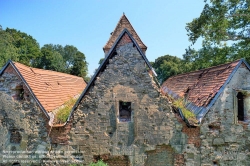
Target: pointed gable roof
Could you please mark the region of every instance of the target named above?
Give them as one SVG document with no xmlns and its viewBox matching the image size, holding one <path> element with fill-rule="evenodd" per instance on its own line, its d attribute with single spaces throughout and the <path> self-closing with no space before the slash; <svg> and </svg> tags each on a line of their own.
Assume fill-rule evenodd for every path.
<svg viewBox="0 0 250 166">
<path fill-rule="evenodd" d="M 141 41 L 140 37 L 139 37 L 134 29 L 125 15 L 126 14 L 123 14 L 118 23 L 115 29 L 112 33 L 108 41 L 104 47 L 103 48 L 105 54 L 109 51 L 117 39 L 118 37 L 124 29 L 127 29 L 133 37 L 138 44 L 142 51 L 145 53 L 145 52 L 147 49 L 146 45 Z"/>
<path fill-rule="evenodd" d="M 40 107 L 45 113 L 48 118 L 48 113 L 58 108 L 73 97 L 79 95 L 83 91 L 86 86 L 86 84 L 82 77 L 78 77 L 73 75 L 53 71 L 34 68 L 29 67 L 17 62 L 8 61 L 1 71 L 0 75 L 2 75 L 6 68 L 11 65 L 22 80 L 36 101 Z"/>
<path fill-rule="evenodd" d="M 78 99 L 78 100 L 73 107 L 69 117 L 67 121 L 69 121 L 71 116 L 72 116 L 73 112 L 77 107 L 78 105 L 94 83 L 96 79 L 100 72 L 101 72 L 105 69 L 109 62 L 109 58 L 110 60 L 114 55 L 115 49 L 119 43 L 123 36 L 128 36 L 130 40 L 131 39 L 132 42 L 139 52 L 144 60 L 145 60 L 145 62 L 148 67 L 152 72 L 155 77 L 156 75 L 156 74 L 150 63 L 141 49 L 136 41 L 127 29 L 125 28 L 120 34 L 117 38 L 112 47 L 108 52 L 106 57 L 105 58 L 102 62 L 102 63 L 99 67 L 94 75 L 89 82 L 87 86 L 84 90 L 81 95 Z"/>
<path fill-rule="evenodd" d="M 246 65 L 250 71 L 250 68 L 247 62 L 243 59 L 237 60 L 230 63 L 220 65 L 200 70 L 173 76 L 169 78 L 162 84 L 161 88 L 162 92 L 171 96 L 176 99 L 185 97 L 185 99 L 187 102 L 185 107 L 196 115 L 196 118 L 201 122 L 202 119 L 213 105 L 216 101 L 220 95 L 235 73 L 242 64 Z"/>
</svg>

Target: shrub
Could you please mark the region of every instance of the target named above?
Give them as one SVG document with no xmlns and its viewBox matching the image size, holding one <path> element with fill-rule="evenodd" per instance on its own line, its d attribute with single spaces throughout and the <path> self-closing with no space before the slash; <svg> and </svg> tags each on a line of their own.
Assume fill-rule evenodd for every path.
<svg viewBox="0 0 250 166">
<path fill-rule="evenodd" d="M 90 163 L 90 165 L 88 166 L 109 166 L 101 160 L 100 160 L 96 163 L 92 163 L 94 162 Z"/>
</svg>

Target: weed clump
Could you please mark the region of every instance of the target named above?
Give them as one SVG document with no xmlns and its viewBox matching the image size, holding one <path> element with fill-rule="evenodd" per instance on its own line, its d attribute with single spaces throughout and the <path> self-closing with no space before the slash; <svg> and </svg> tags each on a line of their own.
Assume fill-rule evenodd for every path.
<svg viewBox="0 0 250 166">
<path fill-rule="evenodd" d="M 71 99 L 64 103 L 63 107 L 59 108 L 59 109 L 56 113 L 55 120 L 56 124 L 60 124 L 66 122 L 67 119 L 69 115 L 71 110 L 76 102 L 78 98 L 71 98 Z"/>
</svg>

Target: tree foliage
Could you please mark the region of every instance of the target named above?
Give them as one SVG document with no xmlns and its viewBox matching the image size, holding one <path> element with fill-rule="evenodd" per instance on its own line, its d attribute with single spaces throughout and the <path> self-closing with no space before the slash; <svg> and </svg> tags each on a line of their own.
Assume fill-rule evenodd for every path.
<svg viewBox="0 0 250 166">
<path fill-rule="evenodd" d="M 183 60 L 179 58 L 168 55 L 163 56 L 156 59 L 154 63 L 152 64 L 158 74 L 158 78 L 161 83 L 169 77 L 178 74 L 191 71 L 198 70 L 221 64 L 232 61 L 237 59 L 244 58 L 250 63 L 250 7 L 249 9 L 250 1 L 248 0 L 213 0 L 207 1 L 205 0 L 205 4 L 203 10 L 198 18 L 193 19 L 193 21 L 187 24 L 186 29 L 188 33 L 189 39 L 193 44 L 200 38 L 202 38 L 202 49 L 196 50 L 190 47 L 186 49 L 186 53 L 183 56 Z"/>
<path fill-rule="evenodd" d="M 197 61 L 196 65 L 201 61 L 205 68 L 210 65 L 218 64 L 223 63 L 237 59 L 241 58 L 245 58 L 250 63 L 250 7 L 249 9 L 250 1 L 248 0 L 210 0 L 210 2 L 205 1 L 205 5 L 202 12 L 198 18 L 193 19 L 193 21 L 187 24 L 186 28 L 188 32 L 189 40 L 194 44 L 200 36 L 203 40 L 203 47 L 201 50 L 195 51 L 189 48 L 184 56 L 184 59 L 193 61 L 191 62 Z M 209 64 L 203 64 L 206 60 Z"/>
<path fill-rule="evenodd" d="M 3 30 L 0 30 L 0 58 L 1 56 L 0 61 L 0 67 L 4 65 L 9 59 L 13 59 L 15 61 L 19 60 L 18 59 L 17 48 L 11 43 L 14 43 L 14 39 L 10 34 Z"/>
<path fill-rule="evenodd" d="M 60 45 L 45 44 L 41 49 L 38 42 L 31 36 L 23 32 L 13 29 L 6 28 L 4 31 L 0 25 L 0 68 L 10 59 L 14 61 L 22 63 L 29 66 L 66 73 L 82 77 L 88 79 L 87 74 L 87 68 L 88 64 L 86 61 L 85 55 L 81 52 L 75 47 L 71 45 L 67 45 L 64 47 Z"/>
<path fill-rule="evenodd" d="M 87 64 L 85 55 L 81 52 L 75 47 L 71 45 L 67 45 L 64 47 L 60 45 L 46 44 L 41 49 L 41 54 L 43 55 L 36 59 L 34 63 L 36 67 L 51 70 L 62 72 L 78 76 L 85 78 L 87 74 Z"/>
<path fill-rule="evenodd" d="M 171 76 L 179 74 L 185 72 L 189 71 L 188 69 L 188 65 L 181 59 L 175 56 L 167 55 L 159 57 L 154 61 L 156 62 L 151 62 L 152 66 L 155 70 L 157 74 L 158 79 L 160 82 L 161 83 Z"/>
<path fill-rule="evenodd" d="M 12 37 L 12 46 L 15 47 L 17 55 L 18 55 L 17 58 L 18 62 L 22 63 L 26 65 L 32 65 L 33 60 L 38 57 L 40 56 L 40 48 L 38 42 L 31 36 L 26 34 L 26 33 L 18 31 L 15 29 L 10 29 L 8 28 L 4 31 Z"/>
</svg>

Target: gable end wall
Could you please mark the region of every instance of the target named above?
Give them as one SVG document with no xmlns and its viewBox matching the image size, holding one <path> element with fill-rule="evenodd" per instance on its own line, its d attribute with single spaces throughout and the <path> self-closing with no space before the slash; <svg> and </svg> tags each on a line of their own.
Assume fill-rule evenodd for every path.
<svg viewBox="0 0 250 166">
<path fill-rule="evenodd" d="M 7 161 L 6 165 L 13 164 L 13 162 L 9 162 L 4 157 L 3 151 L 23 151 L 21 152 L 30 151 L 44 151 L 50 146 L 47 140 L 48 133 L 46 128 L 47 124 L 47 119 L 44 113 L 40 109 L 36 103 L 35 100 L 29 92 L 29 91 L 20 78 L 14 69 L 10 64 L 4 72 L 0 77 L 0 140 L 0 166 L 3 160 Z M 15 90 L 16 88 L 20 88 L 20 86 L 23 86 L 24 92 L 22 100 L 16 100 L 17 98 Z"/>
<path fill-rule="evenodd" d="M 167 98 L 162 97 L 157 86 L 152 77 L 149 73 L 144 60 L 138 51 L 131 41 L 128 35 L 125 34 L 115 49 L 117 53 L 112 59 L 109 59 L 109 63 L 104 71 L 99 74 L 94 84 L 83 98 L 73 116 L 73 126 L 70 134 L 73 141 L 70 144 L 70 146 L 75 146 L 81 151 L 85 151 L 84 158 L 87 163 L 93 160 L 93 156 L 107 154 L 114 156 L 120 156 L 124 155 L 129 157 L 130 165 L 148 165 L 153 164 L 147 158 L 147 154 L 153 154 L 148 152 L 155 149 L 156 145 L 160 146 L 164 144 L 171 144 L 165 154 L 171 151 L 175 152 L 169 156 L 165 155 L 163 161 L 159 161 L 159 165 L 166 165 L 164 161 L 168 161 L 170 165 L 174 164 L 173 155 L 181 151 L 186 141 L 186 135 L 181 133 L 181 127 L 170 107 Z M 118 118 L 119 114 L 119 101 L 131 102 L 132 113 L 131 118 L 131 122 L 119 122 Z M 175 131 L 176 124 L 180 128 Z"/>
<path fill-rule="evenodd" d="M 220 96 L 204 118 L 201 128 L 201 133 L 200 137 L 202 138 L 201 154 L 202 154 L 201 158 L 202 164 L 213 164 L 213 161 L 218 163 L 220 165 L 250 165 L 250 155 L 245 152 L 250 150 L 250 135 L 248 123 L 244 125 L 241 123 L 236 124 L 234 120 L 235 116 L 234 111 L 234 96 L 233 89 L 240 89 L 250 87 L 250 72 L 243 63 L 233 76 L 229 83 L 226 86 L 224 90 Z M 247 110 L 248 117 L 250 114 L 250 110 Z"/>
</svg>

